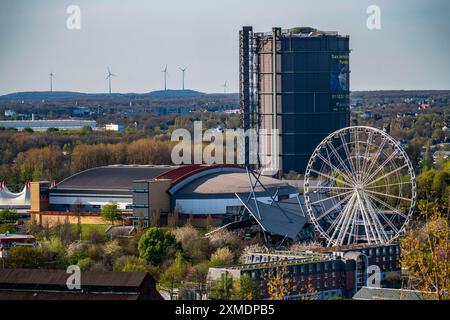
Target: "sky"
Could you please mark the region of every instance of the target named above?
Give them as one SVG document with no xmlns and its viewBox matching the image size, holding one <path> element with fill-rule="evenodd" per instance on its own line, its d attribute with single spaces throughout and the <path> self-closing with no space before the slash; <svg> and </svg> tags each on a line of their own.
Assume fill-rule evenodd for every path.
<svg viewBox="0 0 450 320">
<path fill-rule="evenodd" d="M 450 89 L 450 1 L 446 0 L 250 0 L 68 0 L 0 0 L 0 95 L 20 91 L 49 91 L 49 73 L 54 72 L 53 89 L 57 91 L 108 92 L 107 67 L 117 76 L 112 79 L 112 92 L 132 92 L 141 93 L 163 89 L 163 68 L 168 65 L 168 89 L 181 88 L 181 67 L 187 66 L 185 87 L 205 92 L 223 92 L 223 84 L 227 80 L 228 92 L 239 92 L 239 30 L 245 25 L 252 25 L 255 31 L 269 31 L 275 26 L 286 28 L 297 26 L 310 26 L 323 30 L 333 30 L 350 37 L 351 90 L 426 89 Z M 365 24 L 369 16 L 366 11 L 371 4 L 380 7 L 381 30 L 369 30 Z M 78 5 L 80 9 L 80 30 L 67 29 L 66 22 L 70 15 L 66 11 L 69 5 Z"/>
</svg>

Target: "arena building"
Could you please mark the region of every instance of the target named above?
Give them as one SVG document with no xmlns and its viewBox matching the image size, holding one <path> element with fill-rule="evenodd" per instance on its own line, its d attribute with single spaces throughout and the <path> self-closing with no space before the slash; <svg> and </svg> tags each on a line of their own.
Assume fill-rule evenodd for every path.
<svg viewBox="0 0 450 320">
<path fill-rule="evenodd" d="M 124 217 L 132 224 L 149 225 L 152 219 L 157 219 L 160 225 L 167 223 L 168 215 L 176 212 L 183 219 L 195 219 L 203 222 L 208 216 L 217 224 L 223 224 L 232 221 L 243 207 L 238 194 L 243 198 L 253 192 L 257 200 L 262 203 L 271 203 L 272 197 L 278 200 L 294 198 L 298 195 L 297 189 L 280 180 L 267 177 L 259 177 L 263 186 L 252 186 L 246 169 L 240 166 L 228 165 L 197 165 L 175 166 L 147 165 L 113 165 L 85 170 L 70 177 L 51 187 L 45 182 L 32 182 L 31 187 L 31 216 L 39 223 L 67 218 L 74 223 L 80 219 L 85 223 L 104 223 L 100 217 L 101 207 L 114 201 L 122 211 Z"/>
</svg>

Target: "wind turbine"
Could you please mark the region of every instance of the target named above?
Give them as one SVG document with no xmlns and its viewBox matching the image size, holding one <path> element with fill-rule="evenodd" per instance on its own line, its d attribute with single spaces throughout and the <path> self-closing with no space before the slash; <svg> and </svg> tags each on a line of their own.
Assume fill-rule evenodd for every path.
<svg viewBox="0 0 450 320">
<path fill-rule="evenodd" d="M 164 69 L 160 72 L 163 72 L 164 74 L 164 89 L 166 92 L 167 88 L 167 75 L 168 73 L 167 68 L 167 64 Z"/>
<path fill-rule="evenodd" d="M 50 82 L 50 92 L 54 91 L 53 90 L 53 86 L 52 82 L 54 77 L 55 77 L 53 73 L 52 72 L 49 74 Z"/>
<path fill-rule="evenodd" d="M 222 85 L 224 89 L 224 93 L 227 93 L 227 81 L 224 81 L 226 82 Z"/>
<path fill-rule="evenodd" d="M 182 72 L 182 89 L 184 92 L 185 88 L 185 71 L 186 71 L 188 67 L 182 68 L 181 67 L 179 68 Z"/>
<path fill-rule="evenodd" d="M 115 74 L 111 73 L 110 69 L 111 68 L 107 67 L 108 73 L 107 77 L 104 79 L 107 80 L 105 79 L 109 80 L 109 94 L 111 94 L 111 78 L 112 76 L 116 76 Z"/>
</svg>

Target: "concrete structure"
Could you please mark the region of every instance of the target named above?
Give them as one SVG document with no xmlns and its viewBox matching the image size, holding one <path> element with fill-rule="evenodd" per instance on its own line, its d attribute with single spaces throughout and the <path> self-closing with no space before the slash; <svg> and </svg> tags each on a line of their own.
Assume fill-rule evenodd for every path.
<svg viewBox="0 0 450 320">
<path fill-rule="evenodd" d="M 271 163 L 263 168 L 266 175 L 281 175 L 292 171 L 303 173 L 311 153 L 324 137 L 337 129 L 348 126 L 350 117 L 349 104 L 349 36 L 341 36 L 336 32 L 320 31 L 309 27 L 293 28 L 286 30 L 274 27 L 271 33 L 254 32 L 252 27 L 244 27 L 240 33 L 240 104 L 242 115 L 242 127 L 246 130 L 254 127 L 259 133 L 259 155 L 262 163 Z M 278 135 L 272 135 L 271 129 L 279 130 Z M 247 143 L 246 152 L 247 156 L 250 150 Z"/>
<path fill-rule="evenodd" d="M 4 121 L 0 121 L 0 127 L 13 128 L 20 130 L 27 128 L 31 128 L 35 131 L 44 131 L 50 128 L 67 129 L 80 129 L 87 126 L 87 127 L 96 128 L 96 121 L 92 120 L 10 120 L 6 120 Z"/>
</svg>

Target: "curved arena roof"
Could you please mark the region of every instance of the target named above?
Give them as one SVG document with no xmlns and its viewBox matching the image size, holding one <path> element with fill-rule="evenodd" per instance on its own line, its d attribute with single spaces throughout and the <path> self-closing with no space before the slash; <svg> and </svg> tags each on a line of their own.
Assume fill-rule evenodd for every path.
<svg viewBox="0 0 450 320">
<path fill-rule="evenodd" d="M 133 187 L 133 181 L 160 179 L 166 179 L 171 180 L 171 186 L 168 192 L 173 196 L 180 198 L 210 195 L 229 196 L 235 197 L 235 193 L 248 193 L 252 191 L 248 175 L 244 167 L 233 165 L 193 165 L 177 166 L 155 165 L 114 165 L 89 169 L 75 174 L 59 183 L 51 189 L 51 193 L 65 193 L 73 191 L 82 192 L 98 192 L 104 191 L 109 194 L 116 193 L 130 193 Z M 261 176 L 260 180 L 267 189 L 278 189 L 279 194 L 295 193 L 295 189 L 284 182 L 273 178 Z M 254 192 L 261 193 L 265 192 L 259 183 Z"/>
<path fill-rule="evenodd" d="M 131 190 L 134 180 L 152 179 L 164 173 L 176 168 L 175 166 L 145 165 L 114 165 L 110 166 L 99 167 L 86 170 L 73 175 L 57 184 L 53 189 L 59 190 L 64 189 L 93 190 Z"/>
<path fill-rule="evenodd" d="M 246 193 L 252 192 L 249 178 L 246 172 L 231 172 L 221 171 L 202 176 L 190 182 L 177 192 L 177 196 L 180 195 L 199 194 L 197 195 L 206 194 L 225 194 Z M 269 189 L 278 188 L 282 188 L 295 189 L 287 184 L 279 180 L 273 178 L 260 176 L 260 180 L 265 187 Z M 255 187 L 255 192 L 262 192 L 265 190 L 259 185 Z"/>
</svg>

